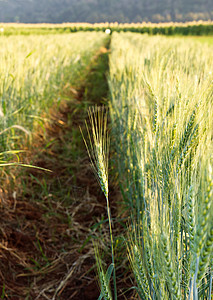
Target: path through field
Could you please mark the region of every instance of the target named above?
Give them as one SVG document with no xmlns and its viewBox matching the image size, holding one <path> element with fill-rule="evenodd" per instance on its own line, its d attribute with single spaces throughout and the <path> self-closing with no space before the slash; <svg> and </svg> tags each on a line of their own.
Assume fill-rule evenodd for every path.
<svg viewBox="0 0 213 300">
<path fill-rule="evenodd" d="M 5 198 L 5 204 L 0 212 L 1 228 L 0 237 L 5 243 L 1 243 L 0 278 L 0 283 L 2 299 L 82 299 L 98 299 L 99 291 L 95 278 L 94 255 L 92 240 L 97 237 L 103 222 L 106 218 L 105 201 L 92 170 L 79 128 L 80 125 L 84 132 L 87 115 L 87 110 L 89 106 L 103 103 L 106 99 L 108 91 L 106 76 L 108 65 L 108 48 L 102 47 L 93 59 L 87 71 L 89 75 L 79 88 L 67 85 L 64 89 L 64 96 L 70 101 L 62 101 L 59 114 L 53 107 L 50 112 L 50 119 L 37 134 L 27 161 L 37 166 L 51 170 L 51 173 L 32 169 L 23 169 L 19 175 L 19 179 L 25 188 L 17 193 L 8 193 L 9 200 Z"/>
</svg>

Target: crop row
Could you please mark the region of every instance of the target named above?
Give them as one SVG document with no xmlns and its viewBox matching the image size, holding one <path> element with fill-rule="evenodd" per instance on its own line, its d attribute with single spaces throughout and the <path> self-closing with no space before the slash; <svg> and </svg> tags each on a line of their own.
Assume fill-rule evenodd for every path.
<svg viewBox="0 0 213 300">
<path fill-rule="evenodd" d="M 2 162 L 7 162 L 7 152 L 10 158 L 11 151 L 18 150 L 26 139 L 26 137 L 30 137 L 36 126 L 42 127 L 43 121 L 48 120 L 48 112 L 51 106 L 59 106 L 61 100 L 62 90 L 66 84 L 75 85 L 82 76 L 82 70 L 86 69 L 93 55 L 102 44 L 105 37 L 102 33 L 80 33 L 72 35 L 49 35 L 48 37 L 40 36 L 29 36 L 25 37 L 11 36 L 10 37 L 0 36 L 1 43 L 0 56 L 0 149 Z"/>
<path fill-rule="evenodd" d="M 111 31 L 120 32 L 125 31 L 123 32 L 147 33 L 151 35 L 161 34 L 164 35 L 213 35 L 213 25 L 212 21 L 206 22 L 198 21 L 200 22 L 178 23 L 158 23 L 160 24 L 152 23 L 121 24 L 115 23 L 99 23 L 95 24 L 81 23 L 74 23 L 52 24 L 26 24 L 4 23 L 0 24 L 1 34 L 7 35 L 18 34 L 28 35 L 31 34 L 41 34 L 62 33 L 66 33 L 82 31 L 105 31 L 108 27 Z"/>
<path fill-rule="evenodd" d="M 109 85 L 111 93 L 110 111 L 111 123 L 111 145 L 114 149 L 113 166 L 116 171 L 126 211 L 130 218 L 126 231 L 121 240 L 125 242 L 135 284 L 132 288 L 136 290 L 139 297 L 144 300 L 153 299 L 211 299 L 213 246 L 213 186 L 212 161 L 213 145 L 212 141 L 213 113 L 212 98 L 213 94 L 212 77 L 213 59 L 211 46 L 206 45 L 202 46 L 197 42 L 192 40 L 184 41 L 178 38 L 140 36 L 130 33 L 115 33 L 112 38 L 111 49 Z M 105 299 L 112 299 L 109 284 L 109 277 L 114 276 L 114 299 L 117 299 L 115 274 L 112 270 L 115 262 L 115 268 L 119 270 L 122 253 L 112 251 L 112 263 L 105 274 L 100 259 L 98 259 L 101 295 Z M 106 136 L 102 139 L 94 140 L 98 172 L 103 192 L 108 186 L 102 179 L 107 177 L 107 163 L 100 166 L 100 161 L 107 161 Z M 110 226 L 110 236 L 114 235 Z M 105 193 L 108 204 L 108 194 Z"/>
</svg>

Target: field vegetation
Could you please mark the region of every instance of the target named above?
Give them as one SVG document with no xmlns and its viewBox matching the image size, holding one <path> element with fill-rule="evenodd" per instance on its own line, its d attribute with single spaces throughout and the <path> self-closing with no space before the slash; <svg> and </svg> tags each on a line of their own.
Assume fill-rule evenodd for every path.
<svg viewBox="0 0 213 300">
<path fill-rule="evenodd" d="M 212 152 L 213 148 L 212 137 L 213 121 L 212 98 L 213 94 L 212 85 L 212 46 L 205 44 L 201 46 L 195 40 L 185 40 L 174 38 L 141 36 L 129 33 L 123 34 L 113 34 L 111 48 L 109 85 L 111 94 L 110 111 L 112 131 L 112 144 L 116 152 L 116 156 L 113 165 L 118 173 L 119 185 L 130 219 L 125 239 L 128 251 L 129 258 L 136 284 L 135 288 L 141 299 L 211 299 L 212 271 L 212 221 L 213 217 L 212 198 L 213 194 L 212 161 Z"/>
<path fill-rule="evenodd" d="M 80 32 L 62 35 L 58 34 L 19 36 L 12 34 L 8 37 L 2 30 L 0 56 L 0 125 L 1 169 L 0 238 L 0 283 L 2 299 L 135 299 L 150 300 L 183 299 L 194 300 L 201 299 L 210 300 L 212 296 L 213 230 L 213 77 L 213 45 L 209 40 L 192 38 L 158 36 L 128 32 L 117 32 L 120 25 L 114 24 L 112 36 L 100 32 Z M 93 281 L 95 257 L 100 289 L 99 298 Z M 27 163 L 23 150 L 31 154 L 31 169 L 19 169 L 19 165 Z M 121 26 L 121 31 L 135 31 L 142 32 L 143 26 L 126 25 Z M 81 29 L 104 31 L 106 23 L 99 26 L 84 24 Z M 37 168 L 52 171 L 51 175 L 41 170 L 34 170 L 33 164 Z M 33 29 L 49 28 L 48 24 L 41 27 L 32 25 Z M 57 30 L 57 25 L 52 25 L 53 30 Z M 7 166 L 16 165 L 15 169 Z"/>
<path fill-rule="evenodd" d="M 113 31 L 119 32 L 126 31 L 145 34 L 146 33 L 153 35 L 159 34 L 172 36 L 175 35 L 181 35 L 208 36 L 212 36 L 213 32 L 213 21 L 193 21 L 191 22 L 177 22 L 155 23 L 148 22 L 136 23 L 116 23 L 118 22 L 110 23 L 109 22 L 103 23 L 73 23 L 51 24 L 34 24 L 4 23 L 0 23 L 1 33 L 3 35 L 12 35 L 16 34 L 20 35 L 39 34 L 67 33 L 81 31 L 104 31 L 109 28 Z"/>
<path fill-rule="evenodd" d="M 105 209 L 101 203 L 102 195 L 96 187 L 96 179 L 91 175 L 91 171 L 79 126 L 84 130 L 84 120 L 87 115 L 88 106 L 103 101 L 107 95 L 107 84 L 105 74 L 108 67 L 108 51 L 109 37 L 101 33 L 75 33 L 71 35 L 59 35 L 16 37 L 18 36 L 2 37 L 1 76 L 1 173 L 0 206 L 0 294 L 2 299 L 37 299 L 52 298 L 93 299 L 97 292 L 94 271 L 90 281 L 84 270 L 92 272 L 94 263 L 94 254 L 91 237 L 96 236 L 99 227 L 91 229 Z"/>
<path fill-rule="evenodd" d="M 76 83 L 76 78 L 80 79 L 82 72 L 89 63 L 91 58 L 103 42 L 104 36 L 102 33 L 93 33 L 89 34 L 81 33 L 77 33 L 72 35 L 61 35 L 35 36 L 31 35 L 21 39 L 17 36 L 12 36 L 8 37 L 0 36 L 2 46 L 0 52 L 0 91 L 1 99 L 0 112 L 1 118 L 0 122 L 1 130 L 1 152 L 17 150 L 23 143 L 27 136 L 30 137 L 35 126 L 42 126 L 42 122 L 48 118 L 47 114 L 51 106 L 56 104 L 60 107 L 61 97 L 61 92 L 67 82 L 71 85 Z"/>
</svg>

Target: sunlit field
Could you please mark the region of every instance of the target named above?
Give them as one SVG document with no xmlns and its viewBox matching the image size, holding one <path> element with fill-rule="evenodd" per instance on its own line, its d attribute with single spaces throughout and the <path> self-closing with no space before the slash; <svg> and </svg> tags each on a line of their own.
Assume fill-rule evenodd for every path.
<svg viewBox="0 0 213 300">
<path fill-rule="evenodd" d="M 153 35 L 159 34 L 168 35 L 181 35 L 206 36 L 211 36 L 213 33 L 213 21 L 194 21 L 192 22 L 187 22 L 183 23 L 179 22 L 155 23 L 148 22 L 138 23 L 110 23 L 109 22 L 103 23 L 96 23 L 92 24 L 88 23 L 73 23 L 51 24 L 34 24 L 4 23 L 0 23 L 0 34 L 5 35 L 21 34 L 25 35 L 34 34 L 65 33 L 75 32 L 80 31 L 105 31 L 108 27 L 113 31 L 118 32 L 127 31 L 131 32 L 146 33 Z"/>
<path fill-rule="evenodd" d="M 81 73 L 89 63 L 92 56 L 102 44 L 105 37 L 102 33 L 77 33 L 68 35 L 59 35 L 37 36 L 31 35 L 26 37 L 12 36 L 8 37 L 0 36 L 1 45 L 0 54 L 0 89 L 1 103 L 0 108 L 1 144 L 0 142 L 1 151 L 17 150 L 21 145 L 19 140 L 31 134 L 35 124 L 42 124 L 42 118 L 46 118 L 49 108 L 55 104 L 60 105 L 61 98 L 60 93 L 66 83 L 74 84 L 79 80 Z"/>
<path fill-rule="evenodd" d="M 27 286 L 23 291 L 14 290 L 5 278 L 0 275 L 0 295 L 2 299 L 13 299 L 17 296 L 26 299 L 44 299 L 39 297 L 67 299 L 71 294 L 83 297 L 77 290 L 82 283 L 75 280 L 95 280 L 100 288 L 92 286 L 93 297 L 102 300 L 123 299 L 166 300 L 173 299 L 210 300 L 212 296 L 213 226 L 213 61 L 212 22 L 183 24 L 101 24 L 25 25 L 0 24 L 0 126 L 0 163 L 2 178 L 0 209 L 2 216 L 13 216 L 10 228 L 16 227 L 24 235 L 32 219 L 15 213 L 23 199 L 38 208 L 41 217 L 30 228 L 31 245 L 36 245 L 40 255 L 30 257 L 19 248 L 22 236 L 17 239 L 2 228 L 0 248 L 8 274 L 13 265 L 19 267 L 13 281 Z M 30 151 L 38 145 L 35 136 L 40 131 L 46 132 L 45 144 L 37 150 L 42 159 L 47 158 L 49 171 L 55 179 L 54 186 L 49 176 L 40 179 L 46 167 L 44 161 L 37 166 L 34 160 L 30 168 L 40 168 L 39 173 L 19 173 L 19 166 L 26 166 L 22 151 Z M 73 196 L 71 186 L 85 193 Z M 8 166 L 15 164 L 15 174 Z M 41 233 L 37 228 L 40 222 L 43 227 Z M 175 35 L 206 35 L 201 37 Z M 7 183 L 4 179 L 3 173 L 7 171 Z M 20 186 L 16 189 L 16 176 L 20 177 L 17 181 Z M 7 255 L 14 252 L 12 261 Z M 62 127 L 56 126 L 57 117 Z M 11 200 L 7 199 L 13 199 L 14 203 L 7 209 Z M 89 32 L 67 33 L 80 30 Z M 54 122 L 50 122 L 54 110 Z M 96 177 L 99 186 L 92 181 Z M 48 34 L 40 31 L 49 29 Z M 56 142 L 57 148 L 51 148 Z"/>
<path fill-rule="evenodd" d="M 109 83 L 111 93 L 110 112 L 112 127 L 112 141 L 117 153 L 116 160 L 116 166 L 123 198 L 131 216 L 131 223 L 127 231 L 126 240 L 130 263 L 137 284 L 136 289 L 141 299 L 198 299 L 210 299 L 212 276 L 211 270 L 212 262 L 212 196 L 213 104 L 212 100 L 213 92 L 213 66 L 212 45 L 200 44 L 194 39 L 185 40 L 177 38 L 139 36 L 135 34 L 114 34 L 112 38 Z"/>
</svg>

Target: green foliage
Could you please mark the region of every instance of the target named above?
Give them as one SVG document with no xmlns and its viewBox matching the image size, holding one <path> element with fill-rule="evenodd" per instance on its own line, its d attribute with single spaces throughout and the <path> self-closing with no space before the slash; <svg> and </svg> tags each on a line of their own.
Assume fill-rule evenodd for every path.
<svg viewBox="0 0 213 300">
<path fill-rule="evenodd" d="M 212 135 L 213 121 L 212 92 L 212 46 L 199 44 L 191 39 L 183 41 L 181 38 L 151 37 L 127 33 L 113 34 L 112 43 L 112 53 L 110 59 L 110 73 L 109 82 L 111 93 L 110 111 L 112 126 L 112 143 L 116 150 L 117 155 L 116 160 L 120 185 L 123 193 L 125 204 L 131 211 L 131 224 L 126 238 L 129 251 L 129 258 L 140 298 L 145 299 L 210 299 L 210 293 L 212 273 L 212 230 L 211 225 L 213 213 L 212 155 L 213 151 Z"/>
<path fill-rule="evenodd" d="M 64 34 L 73 33 L 80 31 L 88 32 L 95 31 L 104 31 L 109 28 L 113 31 L 118 32 L 130 32 L 153 35 L 164 35 L 171 36 L 175 35 L 182 36 L 200 36 L 200 41 L 212 43 L 213 25 L 212 21 L 203 22 L 202 20 L 197 22 L 179 23 L 133 23 L 129 24 L 125 23 L 118 24 L 117 22 L 113 23 L 108 22 L 104 23 L 93 24 L 89 23 L 73 23 L 51 24 L 6 24 L 4 23 L 0 25 L 2 30 L 0 34 L 5 36 L 16 35 L 26 35 L 26 36 L 34 34 L 37 35 L 60 34 Z M 148 59 L 146 63 L 149 63 Z"/>
<path fill-rule="evenodd" d="M 109 266 L 105 274 L 105 272 L 104 272 L 100 256 L 97 246 L 96 245 L 95 250 L 96 260 L 98 273 L 100 282 L 100 286 L 101 292 L 99 297 L 98 300 L 103 300 L 101 299 L 108 300 L 112 300 L 112 297 L 110 287 L 110 281 L 112 273 L 114 269 L 114 265 L 112 264 Z"/>
<path fill-rule="evenodd" d="M 84 139 L 91 161 L 94 170 L 101 187 L 106 199 L 108 220 L 109 224 L 109 228 L 111 245 L 111 251 L 113 272 L 114 292 L 114 299 L 117 300 L 116 278 L 115 267 L 114 250 L 114 246 L 112 228 L 112 223 L 110 210 L 109 199 L 108 176 L 108 170 L 109 148 L 109 139 L 107 129 L 107 114 L 104 110 L 104 106 L 102 107 L 97 107 L 89 111 L 89 117 L 90 123 L 88 128 L 87 122 L 86 125 L 89 138 L 89 146 L 84 137 Z M 101 295 L 98 299 L 102 299 L 103 296 L 105 300 L 112 300 L 110 291 L 108 287 L 109 283 L 108 284 L 109 279 L 106 278 L 102 269 L 100 260 L 98 255 L 96 255 L 96 259 L 99 270 L 99 278 L 101 285 Z M 90 134 L 90 127 L 92 134 Z"/>
</svg>

